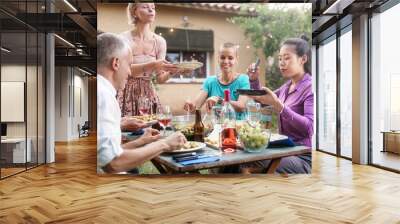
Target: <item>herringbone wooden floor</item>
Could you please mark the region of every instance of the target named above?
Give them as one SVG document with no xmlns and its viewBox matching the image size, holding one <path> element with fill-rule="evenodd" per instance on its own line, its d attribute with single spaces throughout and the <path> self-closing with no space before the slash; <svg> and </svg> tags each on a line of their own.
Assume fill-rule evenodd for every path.
<svg viewBox="0 0 400 224">
<path fill-rule="evenodd" d="M 350 161 L 339 159 L 332 156 L 317 152 L 313 154 L 313 174 L 309 176 L 301 175 L 286 177 L 277 176 L 219 177 L 155 177 L 109 176 L 101 177 L 96 175 L 96 143 L 94 138 L 87 138 L 81 141 L 57 145 L 57 160 L 55 164 L 40 167 L 7 179 L 0 181 L 0 223 L 175 223 L 374 223 L 400 223 L 400 175 L 367 166 L 352 165 Z"/>
</svg>

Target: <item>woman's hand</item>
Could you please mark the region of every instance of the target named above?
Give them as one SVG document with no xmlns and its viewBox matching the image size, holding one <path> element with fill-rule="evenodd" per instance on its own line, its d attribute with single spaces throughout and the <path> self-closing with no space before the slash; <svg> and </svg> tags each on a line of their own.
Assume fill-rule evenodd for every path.
<svg viewBox="0 0 400 224">
<path fill-rule="evenodd" d="M 150 128 L 145 128 L 144 131 L 143 135 L 139 138 L 144 144 L 147 144 L 155 141 L 159 139 L 160 138 L 160 134 L 158 130 Z"/>
<path fill-rule="evenodd" d="M 195 110 L 195 104 L 191 101 L 187 100 L 184 105 L 184 110 L 190 112 L 194 112 Z"/>
<path fill-rule="evenodd" d="M 259 72 L 259 68 L 257 67 L 255 67 L 255 63 L 253 63 L 248 67 L 247 72 L 248 75 L 250 80 L 255 80 L 259 77 L 260 73 Z"/>
<path fill-rule="evenodd" d="M 223 99 L 217 96 L 212 96 L 208 98 L 205 103 L 206 103 L 206 106 L 207 112 L 210 112 L 213 106 L 215 106 L 218 102 L 219 101 Z"/>
<path fill-rule="evenodd" d="M 153 68 L 157 73 L 162 72 L 160 71 L 169 72 L 173 74 L 177 72 L 178 70 L 177 66 L 165 60 L 161 59 L 159 60 L 155 60 L 157 61 L 152 62 Z"/>
<path fill-rule="evenodd" d="M 179 74 L 185 76 L 191 76 L 193 71 L 194 71 L 193 69 L 183 68 L 177 70 L 177 74 Z"/>
<path fill-rule="evenodd" d="M 256 101 L 262 103 L 260 104 L 272 105 L 274 108 L 276 112 L 281 112 L 284 106 L 283 104 L 276 95 L 275 93 L 268 88 L 266 87 L 262 87 L 263 90 L 267 91 L 267 94 L 260 96 L 247 96 L 250 98 L 255 100 Z"/>
</svg>

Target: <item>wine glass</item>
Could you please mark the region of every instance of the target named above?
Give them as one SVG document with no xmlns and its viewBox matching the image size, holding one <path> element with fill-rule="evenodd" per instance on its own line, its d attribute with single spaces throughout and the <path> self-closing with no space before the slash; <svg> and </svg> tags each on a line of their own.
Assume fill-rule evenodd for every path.
<svg viewBox="0 0 400 224">
<path fill-rule="evenodd" d="M 186 113 L 186 117 L 185 118 L 186 122 L 189 122 L 190 120 L 191 111 L 189 110 L 187 110 Z M 187 96 L 186 98 L 186 102 L 193 102 L 191 100 L 191 96 Z"/>
<path fill-rule="evenodd" d="M 196 76 L 195 70 L 193 70 L 191 71 L 189 76 L 192 82 L 195 80 L 195 74 Z"/>
<path fill-rule="evenodd" d="M 222 122 L 221 116 L 222 114 L 222 106 L 218 105 L 214 105 L 216 106 L 213 106 L 211 110 L 212 122 L 215 124 L 221 124 Z"/>
<path fill-rule="evenodd" d="M 222 151 L 223 153 L 221 146 L 222 146 L 221 142 L 222 128 L 222 106 L 220 105 L 216 105 L 212 107 L 211 112 L 211 120 L 213 124 L 213 131 L 217 133 L 218 133 L 218 138 L 217 143 L 221 151 L 219 151 L 219 155 L 222 155 Z"/>
<path fill-rule="evenodd" d="M 140 97 L 138 101 L 138 108 L 140 115 L 149 115 L 151 112 L 151 105 L 150 100 L 146 97 Z"/>
<path fill-rule="evenodd" d="M 163 128 L 163 136 L 166 136 L 166 128 L 170 125 L 172 118 L 172 114 L 169 106 L 167 105 L 159 107 L 159 108 L 157 112 L 157 119 L 160 124 Z"/>
<path fill-rule="evenodd" d="M 251 100 L 251 101 L 248 102 L 246 106 L 247 106 L 247 122 L 253 127 L 255 127 L 260 120 L 260 111 L 261 107 L 260 103 L 255 102 Z"/>
</svg>

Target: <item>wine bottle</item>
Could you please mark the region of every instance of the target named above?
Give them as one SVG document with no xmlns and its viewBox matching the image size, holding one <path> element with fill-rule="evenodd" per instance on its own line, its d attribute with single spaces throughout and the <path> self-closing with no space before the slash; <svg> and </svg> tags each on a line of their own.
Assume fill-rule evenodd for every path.
<svg viewBox="0 0 400 224">
<path fill-rule="evenodd" d="M 230 91 L 225 89 L 224 94 L 224 99 L 223 106 L 221 112 L 222 122 L 221 143 L 221 147 L 224 152 L 227 149 L 236 149 L 237 140 L 237 134 L 235 129 L 236 125 L 236 114 L 234 109 L 230 103 Z"/>
<path fill-rule="evenodd" d="M 204 142 L 204 123 L 203 125 L 201 117 L 201 113 L 200 109 L 196 109 L 195 116 L 194 133 L 194 141 L 203 142 Z"/>
</svg>

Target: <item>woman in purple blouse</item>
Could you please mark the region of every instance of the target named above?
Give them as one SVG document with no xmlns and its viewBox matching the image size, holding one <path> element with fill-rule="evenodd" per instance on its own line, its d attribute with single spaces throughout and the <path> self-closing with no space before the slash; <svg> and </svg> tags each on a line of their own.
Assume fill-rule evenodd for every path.
<svg viewBox="0 0 400 224">
<path fill-rule="evenodd" d="M 266 90 L 268 94 L 261 96 L 250 97 L 263 104 L 272 105 L 275 112 L 279 114 L 279 132 L 284 135 L 289 136 L 297 144 L 312 147 L 313 124 L 314 118 L 314 110 L 313 106 L 314 96 L 312 90 L 312 81 L 310 73 L 311 67 L 311 55 L 310 47 L 305 36 L 301 38 L 292 38 L 284 41 L 280 49 L 279 56 L 279 67 L 283 77 L 289 80 L 278 89 L 273 91 L 265 87 L 261 88 Z M 281 162 L 277 169 L 279 173 L 311 173 L 311 153 L 300 156 L 293 156 L 282 158 Z M 265 168 L 269 163 L 269 161 L 261 161 L 251 165 L 251 167 L 256 166 Z M 241 169 L 245 173 L 252 169 L 246 168 Z"/>
</svg>

